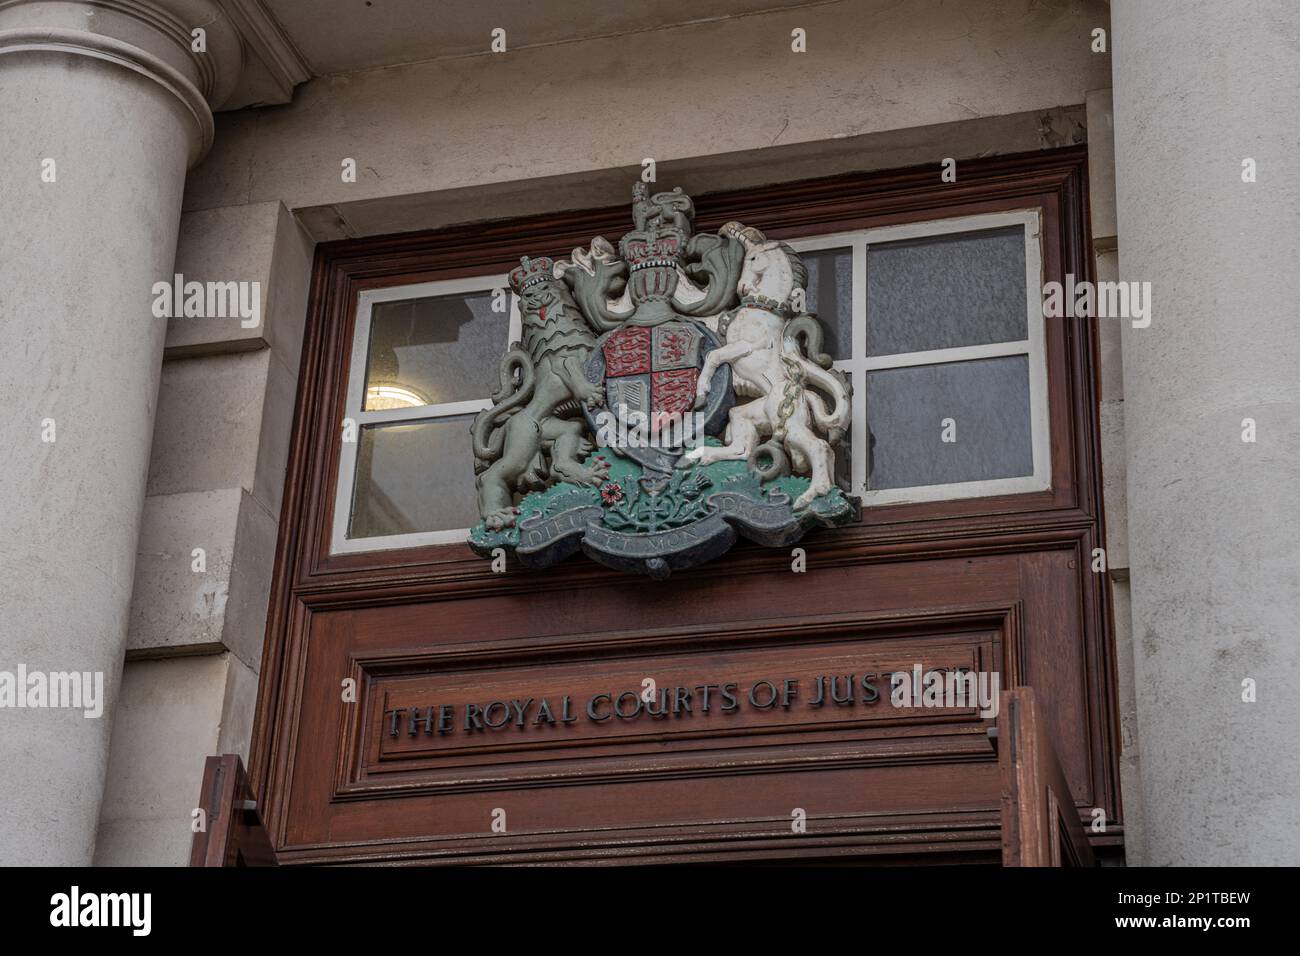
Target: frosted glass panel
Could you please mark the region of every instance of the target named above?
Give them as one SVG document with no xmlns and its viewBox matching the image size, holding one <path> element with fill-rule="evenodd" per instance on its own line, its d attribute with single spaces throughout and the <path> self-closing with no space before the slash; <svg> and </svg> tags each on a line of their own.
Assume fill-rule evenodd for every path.
<svg viewBox="0 0 1300 956">
<path fill-rule="evenodd" d="M 1027 356 L 1019 356 L 874 371 L 867 373 L 866 407 L 871 435 L 868 487 L 872 489 L 910 487 L 1032 475 L 1033 465 Z M 953 419 L 955 442 L 943 442 L 943 419 Z"/>
<path fill-rule="evenodd" d="M 349 537 L 358 538 L 471 527 L 478 519 L 469 431 L 473 415 L 464 415 L 403 424 L 365 426 L 360 430 L 352 515 Z"/>
<path fill-rule="evenodd" d="M 867 256 L 867 347 L 869 356 L 877 356 L 1027 339 L 1027 307 L 1023 226 L 869 245 Z"/>
<path fill-rule="evenodd" d="M 373 307 L 366 377 L 365 410 L 419 406 L 486 398 L 493 387 L 497 365 L 508 344 L 509 312 L 492 312 L 492 292 L 482 292 L 377 303 Z"/>
</svg>

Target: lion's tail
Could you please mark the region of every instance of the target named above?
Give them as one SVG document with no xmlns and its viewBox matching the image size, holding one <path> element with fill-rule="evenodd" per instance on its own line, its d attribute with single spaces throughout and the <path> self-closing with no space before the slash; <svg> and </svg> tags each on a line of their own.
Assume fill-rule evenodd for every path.
<svg viewBox="0 0 1300 956">
<path fill-rule="evenodd" d="M 502 358 L 499 367 L 499 386 L 492 396 L 493 407 L 483 410 L 476 416 L 471 429 L 473 453 L 477 463 L 483 467 L 500 457 L 503 449 L 505 434 L 498 426 L 515 411 L 531 399 L 536 381 L 535 365 L 530 355 L 520 347 L 511 348 Z M 515 381 L 515 374 L 519 373 L 519 382 Z"/>
</svg>

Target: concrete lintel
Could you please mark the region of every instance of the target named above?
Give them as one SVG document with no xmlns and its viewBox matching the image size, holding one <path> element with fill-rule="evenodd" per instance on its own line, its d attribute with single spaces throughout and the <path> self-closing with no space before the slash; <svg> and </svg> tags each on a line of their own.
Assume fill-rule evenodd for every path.
<svg viewBox="0 0 1300 956">
<path fill-rule="evenodd" d="M 1055 148 L 1087 142 L 1086 109 L 1081 105 L 987 117 L 949 123 L 662 162 L 657 169 L 658 181 L 668 187 L 680 185 L 693 195 L 821 177 L 936 163 L 949 156 L 958 160 Z M 626 198 L 631 183 L 640 177 L 640 166 L 626 166 L 548 177 L 299 208 L 294 211 L 310 235 L 319 242 L 410 231 L 613 204 Z"/>
</svg>

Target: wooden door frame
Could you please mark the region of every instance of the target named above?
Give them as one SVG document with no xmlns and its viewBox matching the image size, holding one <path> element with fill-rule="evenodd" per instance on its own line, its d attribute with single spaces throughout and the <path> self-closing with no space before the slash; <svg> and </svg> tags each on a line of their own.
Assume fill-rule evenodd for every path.
<svg viewBox="0 0 1300 956">
<path fill-rule="evenodd" d="M 292 747 L 296 685 L 301 678 L 303 623 L 314 609 L 356 607 L 607 585 L 616 573 L 586 561 L 571 561 L 542 573 L 496 575 L 464 545 L 438 545 L 382 552 L 329 555 L 330 524 L 349 351 L 357 297 L 363 289 L 505 271 L 523 254 L 562 257 L 597 234 L 618 235 L 627 228 L 627 204 L 610 207 L 320 245 L 316 252 L 250 758 L 250 781 L 273 835 L 282 831 L 283 792 L 279 788 Z M 1096 323 L 1058 319 L 1047 326 L 1053 485 L 1045 492 L 868 509 L 861 524 L 829 533 L 819 546 L 819 563 L 833 565 L 1006 553 L 1034 547 L 1075 550 L 1082 560 L 1104 541 L 1099 448 Z M 755 224 L 773 238 L 799 237 L 1038 205 L 1043 209 L 1044 279 L 1094 278 L 1089 228 L 1085 147 L 1071 148 L 962 162 L 959 182 L 941 185 L 936 167 L 853 175 L 697 196 L 697 232 L 711 231 L 730 219 Z M 1099 801 L 1114 821 L 1119 819 L 1119 756 L 1109 587 L 1103 579 L 1083 588 L 1081 615 L 1089 649 L 1085 680 L 1090 720 L 1097 722 L 1091 759 Z M 724 565 L 696 568 L 691 575 L 754 574 L 787 565 L 789 556 L 742 544 Z M 1116 822 L 1099 844 L 1122 846 L 1122 824 Z"/>
</svg>

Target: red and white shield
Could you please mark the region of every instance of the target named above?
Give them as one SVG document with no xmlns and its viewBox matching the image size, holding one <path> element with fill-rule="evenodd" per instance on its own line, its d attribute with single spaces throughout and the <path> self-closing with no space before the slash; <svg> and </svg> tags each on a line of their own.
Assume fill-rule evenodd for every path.
<svg viewBox="0 0 1300 956">
<path fill-rule="evenodd" d="M 602 348 L 605 361 L 605 384 L 608 406 L 615 409 L 625 406 L 629 412 L 639 412 L 647 415 L 647 421 L 660 425 L 668 414 L 684 415 L 694 407 L 701 357 L 702 332 L 694 325 L 683 322 L 668 322 L 652 327 L 628 326 L 615 331 L 604 342 Z"/>
</svg>

